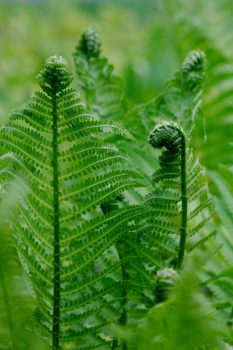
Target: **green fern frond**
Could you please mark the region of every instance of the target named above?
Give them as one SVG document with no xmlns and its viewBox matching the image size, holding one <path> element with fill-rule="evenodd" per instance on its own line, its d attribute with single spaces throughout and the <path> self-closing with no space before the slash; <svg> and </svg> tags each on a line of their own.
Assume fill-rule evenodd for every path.
<svg viewBox="0 0 233 350">
<path fill-rule="evenodd" d="M 104 141 L 105 135 L 117 134 L 121 137 L 131 138 L 130 134 L 123 128 L 114 123 L 108 123 L 97 120 L 95 116 L 88 114 L 76 91 L 69 88 L 72 77 L 65 60 L 54 55 L 47 60 L 44 68 L 37 77 L 42 91 L 33 95 L 29 103 L 13 113 L 8 124 L 3 126 L 0 131 L 0 142 L 8 151 L 1 158 L 4 165 L 1 171 L 2 180 L 6 182 L 10 178 L 20 178 L 18 189 L 21 198 L 17 216 L 14 221 L 14 235 L 21 261 L 32 282 L 37 298 L 39 320 L 42 333 L 54 350 L 62 344 L 74 348 L 94 348 L 98 346 L 109 347 L 111 343 L 111 333 L 107 325 L 118 318 L 121 311 L 121 270 L 116 252 L 112 262 L 107 267 L 96 272 L 99 258 L 102 263 L 107 250 L 112 249 L 117 241 L 129 231 L 142 216 L 144 212 L 143 207 L 125 207 L 106 216 L 101 213 L 100 205 L 116 197 L 126 190 L 144 185 L 141 176 L 126 156 L 119 151 L 117 147 Z M 104 338 L 104 332 L 110 336 Z"/>
</svg>

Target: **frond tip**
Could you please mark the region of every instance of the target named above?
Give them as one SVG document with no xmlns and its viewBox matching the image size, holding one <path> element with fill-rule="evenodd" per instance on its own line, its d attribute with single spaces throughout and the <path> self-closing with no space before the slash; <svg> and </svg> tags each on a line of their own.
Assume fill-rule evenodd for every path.
<svg viewBox="0 0 233 350">
<path fill-rule="evenodd" d="M 206 64 L 206 56 L 204 52 L 199 50 L 194 50 L 190 52 L 184 61 L 181 67 L 181 70 L 184 72 L 198 71 L 203 70 Z"/>
<path fill-rule="evenodd" d="M 100 43 L 99 36 L 95 29 L 91 28 L 88 29 L 88 30 L 83 33 L 81 37 L 78 45 L 78 49 L 82 52 L 87 55 L 88 58 L 94 57 L 98 57 L 100 53 L 100 48 L 101 44 Z"/>
<path fill-rule="evenodd" d="M 194 88 L 197 87 L 197 88 L 202 84 L 204 76 L 206 64 L 206 57 L 204 52 L 199 50 L 192 50 L 188 55 L 182 64 L 180 72 L 181 72 L 181 79 L 183 80 L 184 84 L 189 84 L 190 88 Z"/>
<path fill-rule="evenodd" d="M 44 92 L 45 92 L 50 96 L 55 93 L 53 92 L 58 93 L 66 89 L 70 84 L 72 80 L 72 75 L 70 70 L 65 59 L 60 56 L 56 55 L 49 57 L 46 61 L 44 68 L 36 77 L 39 84 Z"/>
<path fill-rule="evenodd" d="M 170 122 L 163 120 L 159 122 L 158 122 L 155 127 L 152 131 L 148 139 L 149 143 L 151 144 L 153 148 L 160 148 L 164 147 L 168 149 L 170 151 L 178 151 L 182 146 L 183 141 L 185 137 L 183 132 L 180 126 L 174 122 Z"/>
</svg>

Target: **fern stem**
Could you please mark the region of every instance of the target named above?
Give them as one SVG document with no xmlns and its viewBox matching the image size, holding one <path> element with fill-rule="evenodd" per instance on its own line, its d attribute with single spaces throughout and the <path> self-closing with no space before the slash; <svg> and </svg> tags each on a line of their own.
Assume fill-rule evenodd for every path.
<svg viewBox="0 0 233 350">
<path fill-rule="evenodd" d="M 182 266 L 184 256 L 186 239 L 187 231 L 187 207 L 188 203 L 187 198 L 187 191 L 186 170 L 186 146 L 185 137 L 186 136 L 182 135 L 181 154 L 181 190 L 182 212 L 181 224 L 180 233 L 180 238 L 178 254 L 177 266 L 179 270 Z"/>
<path fill-rule="evenodd" d="M 121 316 L 119 322 L 120 325 L 125 326 L 127 323 L 127 315 L 126 308 L 127 294 L 127 290 L 125 286 L 123 286 L 122 293 L 122 303 L 123 311 Z M 122 271 L 122 275 L 123 283 L 129 278 L 128 274 L 123 264 L 121 269 Z M 122 344 L 122 350 L 127 350 L 127 344 L 123 339 Z M 122 257 L 121 258 L 122 260 Z"/>
<path fill-rule="evenodd" d="M 56 87 L 53 91 L 52 99 L 52 103 L 53 107 L 52 111 L 53 121 L 53 138 L 52 142 L 53 154 L 53 197 L 54 219 L 54 275 L 53 308 L 53 350 L 58 350 L 59 348 L 60 309 L 60 248 L 59 233 L 60 229 L 59 216 L 59 193 L 58 170 L 58 137 L 57 114 L 57 102 Z M 56 81 L 54 85 L 56 86 Z"/>
<path fill-rule="evenodd" d="M 127 322 L 126 301 L 127 303 L 127 289 L 125 285 L 124 284 L 129 278 L 129 276 L 124 265 L 125 264 L 122 264 L 121 269 L 123 283 L 122 294 L 122 311 L 123 309 L 121 316 L 119 320 L 119 324 L 122 326 L 126 326 Z M 127 344 L 123 339 L 122 344 L 122 350 L 127 350 Z M 122 260 L 123 258 L 120 247 L 118 246 L 117 248 L 120 259 Z"/>
</svg>

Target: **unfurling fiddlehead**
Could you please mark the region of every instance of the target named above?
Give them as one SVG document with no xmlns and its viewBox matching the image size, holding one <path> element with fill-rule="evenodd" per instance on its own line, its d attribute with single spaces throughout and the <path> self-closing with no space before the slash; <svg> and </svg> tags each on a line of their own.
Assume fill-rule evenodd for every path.
<svg viewBox="0 0 233 350">
<path fill-rule="evenodd" d="M 180 169 L 181 189 L 182 215 L 180 231 L 180 238 L 178 255 L 177 266 L 179 268 L 181 267 L 184 255 L 186 238 L 187 228 L 187 195 L 186 172 L 186 143 L 185 136 L 182 130 L 178 124 L 170 122 L 164 121 L 160 121 L 155 127 L 152 131 L 149 137 L 149 141 L 153 148 L 160 148 L 165 147 L 169 153 L 165 155 L 172 155 L 173 160 L 180 157 Z M 166 167 L 170 165 L 166 164 L 165 156 L 162 161 Z M 168 172 L 166 176 L 172 176 L 172 168 L 169 175 Z"/>
</svg>

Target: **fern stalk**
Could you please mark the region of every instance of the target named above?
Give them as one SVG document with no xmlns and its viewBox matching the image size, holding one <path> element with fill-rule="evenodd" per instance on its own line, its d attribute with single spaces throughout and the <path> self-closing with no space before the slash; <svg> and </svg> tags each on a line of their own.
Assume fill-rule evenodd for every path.
<svg viewBox="0 0 233 350">
<path fill-rule="evenodd" d="M 126 286 L 123 286 L 122 293 L 122 308 L 123 310 L 121 316 L 119 320 L 119 324 L 123 326 L 126 326 L 127 322 L 127 313 L 126 309 L 127 295 L 127 290 Z M 129 277 L 126 270 L 124 265 L 122 265 L 122 278 L 124 282 L 129 278 Z M 122 344 L 122 348 L 123 350 L 127 350 L 128 349 L 127 344 L 123 339 Z M 120 258 L 122 259 L 121 255 Z"/>
<path fill-rule="evenodd" d="M 178 255 L 177 266 L 179 268 L 181 268 L 184 256 L 186 239 L 187 231 L 187 213 L 188 209 L 187 205 L 188 205 L 187 195 L 187 191 L 186 170 L 186 148 L 185 137 L 183 133 L 182 132 L 181 157 L 181 191 L 182 211 L 182 215 L 180 233 L 180 238 Z"/>
<path fill-rule="evenodd" d="M 56 86 L 56 77 L 54 80 L 54 85 L 55 87 L 53 91 L 52 98 L 53 102 L 52 106 L 53 124 L 52 129 L 53 127 L 53 197 L 54 219 L 54 275 L 53 308 L 53 350 L 59 349 L 59 336 L 60 314 L 60 248 L 59 233 L 60 229 L 59 216 L 59 191 L 58 168 L 58 143 L 57 141 L 58 137 L 58 133 L 57 118 L 58 120 L 57 111 L 57 104 L 56 93 L 57 95 Z"/>
</svg>

